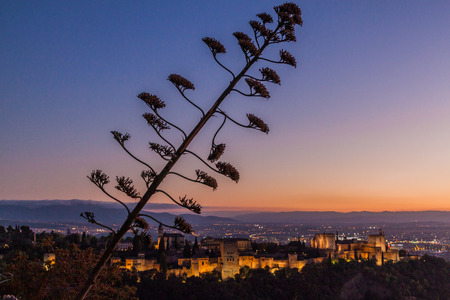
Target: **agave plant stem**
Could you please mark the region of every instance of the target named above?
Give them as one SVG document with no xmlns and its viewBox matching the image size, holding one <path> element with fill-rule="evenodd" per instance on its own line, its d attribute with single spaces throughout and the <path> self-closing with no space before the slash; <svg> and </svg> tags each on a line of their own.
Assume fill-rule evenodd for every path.
<svg viewBox="0 0 450 300">
<path fill-rule="evenodd" d="M 183 154 L 194 139 L 210 118 L 214 115 L 221 104 L 234 88 L 239 81 L 259 58 L 264 49 L 268 46 L 271 39 L 277 32 L 280 26 L 279 24 L 271 36 L 267 38 L 265 42 L 252 59 L 248 61 L 239 74 L 233 79 L 204 116 L 200 120 L 198 123 L 179 147 L 169 162 L 165 166 L 161 172 L 157 175 L 152 183 L 135 207 L 128 216 L 118 232 L 113 237 L 109 245 L 92 271 L 76 297 L 76 299 L 80 300 L 85 298 L 100 272 L 110 258 L 116 247 L 123 237 L 130 229 L 134 221 L 138 216 L 141 211 L 156 191 L 159 186 Z"/>
</svg>

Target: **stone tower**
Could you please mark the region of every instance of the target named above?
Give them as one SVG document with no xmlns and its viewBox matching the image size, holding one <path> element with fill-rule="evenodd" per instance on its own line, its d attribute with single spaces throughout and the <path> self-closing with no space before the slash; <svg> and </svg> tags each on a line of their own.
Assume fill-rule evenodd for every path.
<svg viewBox="0 0 450 300">
<path fill-rule="evenodd" d="M 370 244 L 374 244 L 375 247 L 379 247 L 381 250 L 381 252 L 386 252 L 386 241 L 385 236 L 380 228 L 379 233 L 380 234 L 370 235 L 368 237 L 368 243 Z"/>
<path fill-rule="evenodd" d="M 313 248 L 331 250 L 335 250 L 336 248 L 336 237 L 334 233 L 323 233 L 321 234 L 316 234 L 314 238 L 311 241 L 311 247 Z"/>
</svg>

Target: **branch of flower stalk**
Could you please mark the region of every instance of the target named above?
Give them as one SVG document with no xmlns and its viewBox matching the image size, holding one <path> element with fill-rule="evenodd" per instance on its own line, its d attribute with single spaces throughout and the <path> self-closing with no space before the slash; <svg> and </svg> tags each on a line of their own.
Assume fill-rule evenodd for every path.
<svg viewBox="0 0 450 300">
<path fill-rule="evenodd" d="M 203 110 L 203 109 L 198 106 L 186 96 L 182 90 L 177 86 L 176 87 L 179 92 L 183 97 L 186 100 L 192 105 L 197 108 L 201 112 L 203 117 L 205 116 L 205 114 Z"/>
<path fill-rule="evenodd" d="M 275 61 L 261 57 L 258 59 L 262 60 L 277 64 L 285 64 L 284 62 L 280 61 Z"/>
<path fill-rule="evenodd" d="M 141 216 L 149 218 L 153 220 L 163 226 L 177 230 L 186 234 L 194 233 L 193 232 L 191 225 L 184 220 L 184 218 L 180 217 L 176 217 L 174 221 L 175 223 L 175 225 L 174 226 L 168 225 L 147 214 L 140 214 L 137 216 Z M 178 225 L 177 223 L 178 221 Z"/>
<path fill-rule="evenodd" d="M 173 174 L 178 176 L 189 181 L 200 183 L 197 180 L 190 178 L 176 172 L 169 172 L 168 175 Z"/>
<path fill-rule="evenodd" d="M 184 179 L 192 182 L 201 184 L 207 186 L 211 187 L 210 185 L 203 183 L 205 182 L 200 181 L 197 179 L 193 179 L 176 172 L 169 172 L 168 175 L 172 174 L 175 175 L 176 175 Z M 217 187 L 216 188 L 212 187 L 214 191 Z"/>
<path fill-rule="evenodd" d="M 118 199 L 111 195 L 102 187 L 98 186 L 98 188 L 102 190 L 106 195 L 119 203 L 124 206 L 127 211 L 128 215 L 130 214 L 130 211 L 127 205 Z"/>
<path fill-rule="evenodd" d="M 182 207 L 184 207 L 181 203 L 176 200 L 169 194 L 163 190 L 156 190 L 156 192 L 159 192 L 164 194 L 169 198 L 176 204 Z"/>
<path fill-rule="evenodd" d="M 262 79 L 261 77 L 261 79 L 254 77 L 250 75 L 245 75 L 244 77 L 250 78 L 254 80 L 256 80 L 262 82 L 269 82 L 273 83 L 272 81 L 267 79 Z"/>
<path fill-rule="evenodd" d="M 269 42 L 270 45 L 275 44 L 277 44 L 285 42 L 290 42 L 290 40 L 288 39 L 284 39 L 280 40 L 274 41 Z"/>
<path fill-rule="evenodd" d="M 185 153 L 188 153 L 194 156 L 198 159 L 209 168 L 214 171 L 220 174 L 223 174 L 218 170 L 216 169 L 211 166 L 205 161 L 203 159 L 193 152 L 188 150 L 186 150 Z"/>
<path fill-rule="evenodd" d="M 114 235 L 116 234 L 115 230 L 110 227 L 109 227 L 98 222 L 93 218 L 89 218 L 84 215 L 82 214 L 84 213 L 80 214 L 81 217 L 85 219 L 90 223 L 95 224 L 106 229 L 110 230 Z"/>
<path fill-rule="evenodd" d="M 226 118 L 233 122 L 235 124 L 241 127 L 246 128 L 253 128 L 249 125 L 244 125 L 236 121 L 230 117 L 224 112 L 222 110 L 218 110 L 218 112 L 222 114 Z"/>
<path fill-rule="evenodd" d="M 227 68 L 222 64 L 219 62 L 216 56 L 216 54 L 213 54 L 214 59 L 220 66 L 231 74 L 234 80 L 236 78 L 233 72 Z"/>
<path fill-rule="evenodd" d="M 165 157 L 159 153 L 157 153 L 162 159 L 166 161 L 170 161 L 170 159 Z"/>
<path fill-rule="evenodd" d="M 160 192 L 164 194 L 169 198 L 176 204 L 184 208 L 186 208 L 198 214 L 200 214 L 200 212 L 196 212 L 191 209 L 190 209 L 186 206 L 176 200 L 169 194 L 163 190 L 156 190 L 156 192 Z"/>
<path fill-rule="evenodd" d="M 267 98 L 265 97 L 264 97 L 258 94 L 246 94 L 236 89 L 233 89 L 233 91 L 237 92 L 242 95 L 244 96 L 251 97 L 258 97 Z"/>
<path fill-rule="evenodd" d="M 170 161 L 175 151 L 175 149 L 171 148 L 172 147 L 162 145 L 155 143 L 149 143 L 150 147 L 150 149 L 157 153 L 162 159 L 166 161 Z"/>
<path fill-rule="evenodd" d="M 212 147 L 214 147 L 215 143 L 215 139 L 220 130 L 222 129 L 226 122 L 227 117 L 228 116 L 224 115 L 224 120 L 221 125 L 215 133 L 212 140 Z M 224 114 L 219 108 L 218 111 L 218 112 Z"/>
<path fill-rule="evenodd" d="M 147 170 L 145 170 L 141 172 L 141 177 L 144 181 L 146 185 L 147 189 L 148 189 L 150 185 L 153 181 L 154 179 L 157 175 L 154 171 L 150 171 L 150 172 Z"/>
<path fill-rule="evenodd" d="M 261 81 L 267 81 L 269 80 L 265 80 L 254 77 L 250 75 L 244 75 L 244 77 L 250 78 L 254 80 Z"/>
<path fill-rule="evenodd" d="M 246 60 L 246 66 L 248 66 L 250 62 L 250 58 L 247 52 L 247 50 L 243 49 L 245 48 L 240 47 L 242 52 L 243 52 L 244 55 Z"/>
<path fill-rule="evenodd" d="M 118 190 L 125 194 L 129 197 L 133 199 L 141 199 L 141 197 L 139 193 L 133 184 L 133 180 L 128 177 L 122 176 L 116 176 L 117 185 L 114 187 Z"/>
<path fill-rule="evenodd" d="M 255 41 L 257 45 L 258 49 L 260 49 L 260 47 L 258 39 L 261 35 L 259 36 L 258 37 L 257 32 L 254 28 L 253 30 L 255 39 Z"/>
<path fill-rule="evenodd" d="M 161 225 L 165 227 L 174 229 L 179 230 L 176 227 L 169 225 L 166 224 L 147 214 L 139 214 L 138 216 L 146 217 L 151 219 Z"/>
<path fill-rule="evenodd" d="M 152 167 L 150 165 L 139 159 L 130 152 L 123 144 L 119 143 L 123 149 L 124 149 L 126 153 L 132 157 L 134 159 L 140 163 L 144 165 L 154 172 L 156 173 Z"/>
<path fill-rule="evenodd" d="M 152 125 L 150 125 L 161 139 L 169 145 L 175 150 L 176 149 L 173 145 L 173 144 L 168 141 L 168 140 L 164 138 L 160 132 L 161 131 L 156 130 L 158 129 L 156 128 Z"/>
<path fill-rule="evenodd" d="M 250 58 L 248 54 L 247 55 L 247 51 L 244 51 L 243 49 L 243 51 L 245 55 L 247 66 L 249 64 L 250 60 Z"/>
<path fill-rule="evenodd" d="M 159 114 L 156 109 L 153 109 L 153 111 L 158 117 L 171 126 L 178 130 L 182 133 L 184 137 L 183 139 L 187 138 L 187 136 L 185 132 L 179 127 L 168 121 Z"/>
</svg>

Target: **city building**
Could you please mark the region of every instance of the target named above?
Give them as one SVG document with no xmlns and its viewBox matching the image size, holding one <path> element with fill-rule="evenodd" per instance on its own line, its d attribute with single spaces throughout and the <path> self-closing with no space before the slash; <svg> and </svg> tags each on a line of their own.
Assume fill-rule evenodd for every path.
<svg viewBox="0 0 450 300">
<path fill-rule="evenodd" d="M 155 249 L 160 249 L 163 245 L 165 250 L 174 249 L 180 249 L 184 246 L 185 242 L 185 236 L 179 233 L 164 233 L 163 230 L 163 226 L 159 224 L 158 233 L 158 241 L 156 246 L 155 244 Z"/>
<path fill-rule="evenodd" d="M 218 239 L 206 238 L 201 241 L 200 246 L 204 251 L 204 257 L 196 255 L 189 258 L 181 257 L 181 250 L 176 251 L 170 250 L 177 243 L 185 240 L 173 234 L 164 234 L 161 229 L 158 241 L 160 245 L 168 246 L 167 261 L 176 262 L 176 266 L 168 269 L 166 273 L 185 277 L 196 276 L 215 271 L 220 272 L 224 280 L 234 277 L 243 266 L 251 269 L 266 268 L 272 272 L 284 268 L 293 268 L 302 269 L 306 264 L 319 263 L 327 259 L 336 260 L 340 259 L 351 260 L 375 260 L 378 265 L 391 261 L 395 262 L 399 261 L 399 250 L 387 248 L 385 237 L 381 230 L 376 234 L 369 235 L 367 241 L 363 241 L 352 238 L 337 239 L 337 233 L 320 233 L 315 235 L 311 242 L 311 247 L 317 249 L 320 257 L 305 259 L 299 259 L 297 252 L 286 255 L 278 254 L 254 254 L 251 250 L 251 241 L 247 239 L 224 238 Z M 160 270 L 160 266 L 155 259 L 146 259 L 143 253 L 136 257 L 126 258 L 122 267 L 130 270 L 134 268 L 138 271 L 144 271 L 153 269 Z M 120 258 L 112 258 L 111 263 L 121 263 Z M 211 255 L 207 257 L 205 253 L 217 253 L 217 256 Z"/>
<path fill-rule="evenodd" d="M 337 239 L 335 233 L 326 233 L 316 234 L 311 243 L 311 247 L 320 251 L 321 255 L 333 259 L 344 259 L 367 260 L 374 259 L 379 266 L 388 261 L 399 262 L 399 253 L 398 249 L 387 249 L 385 236 L 381 229 L 380 229 L 378 234 L 374 234 L 368 235 L 368 241 L 362 241 L 355 239 Z"/>
</svg>

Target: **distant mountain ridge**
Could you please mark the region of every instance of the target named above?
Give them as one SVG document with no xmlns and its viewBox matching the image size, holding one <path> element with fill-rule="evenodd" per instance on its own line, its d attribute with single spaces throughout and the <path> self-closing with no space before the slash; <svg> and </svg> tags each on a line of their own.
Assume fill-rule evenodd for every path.
<svg viewBox="0 0 450 300">
<path fill-rule="evenodd" d="M 120 204 L 111 202 L 106 202 L 87 200 L 0 200 L 0 220 L 32 222 L 59 223 L 65 223 L 82 224 L 88 222 L 80 217 L 80 213 L 87 211 L 93 212 L 96 216 L 96 220 L 104 224 L 111 225 L 119 225 L 126 219 L 126 211 Z M 194 225 L 214 224 L 235 223 L 240 222 L 232 219 L 212 216 L 204 216 L 192 214 L 181 214 L 187 221 Z M 150 214 L 165 224 L 172 224 L 176 215 L 168 213 L 161 213 L 153 212 Z M 161 210 L 161 205 L 164 207 L 164 203 L 160 205 L 149 205 L 149 207 L 157 207 Z M 152 225 L 152 220 L 148 222 Z"/>
<path fill-rule="evenodd" d="M 450 211 L 407 211 L 395 212 L 391 211 L 377 212 L 350 212 L 346 213 L 333 211 L 323 212 L 294 211 L 290 212 L 261 212 L 241 214 L 238 210 L 233 214 L 229 213 L 230 217 L 217 217 L 212 210 L 207 216 L 192 214 L 181 214 L 187 221 L 194 225 L 225 224 L 250 223 L 318 224 L 350 224 L 373 223 L 398 223 L 421 222 L 437 222 L 450 223 Z M 88 211 L 94 212 L 98 221 L 108 225 L 121 224 L 126 217 L 126 213 L 119 203 L 74 199 L 72 200 L 0 200 L 0 221 L 4 220 L 13 221 L 18 223 L 22 221 L 33 222 L 86 224 L 85 220 L 79 216 L 81 212 Z M 172 224 L 176 215 L 166 212 L 159 212 L 151 211 L 152 216 L 167 224 Z M 156 210 L 160 211 L 165 209 L 169 211 L 175 207 L 171 204 L 157 203 L 150 203 L 146 211 Z"/>
<path fill-rule="evenodd" d="M 359 212 L 348 212 L 348 213 L 329 211 L 330 212 L 316 212 L 295 211 L 293 212 L 264 212 L 238 215 L 233 218 L 242 222 L 263 223 L 284 223 L 307 224 L 349 224 L 372 223 L 397 223 L 420 222 L 439 222 L 450 223 L 450 211 L 397 211 L 369 212 L 365 211 Z"/>
</svg>

